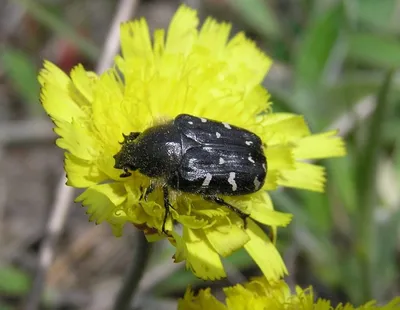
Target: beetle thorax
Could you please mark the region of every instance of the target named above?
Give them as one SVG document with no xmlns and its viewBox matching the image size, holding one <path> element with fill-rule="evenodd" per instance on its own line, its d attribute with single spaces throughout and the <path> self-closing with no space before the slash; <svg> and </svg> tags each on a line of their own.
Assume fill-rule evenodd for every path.
<svg viewBox="0 0 400 310">
<path fill-rule="evenodd" d="M 162 177 L 167 176 L 176 171 L 181 161 L 182 155 L 181 136 L 177 129 L 171 123 L 149 128 L 139 135 L 137 139 L 135 140 L 131 155 L 134 166 L 143 174 L 152 177 Z"/>
</svg>

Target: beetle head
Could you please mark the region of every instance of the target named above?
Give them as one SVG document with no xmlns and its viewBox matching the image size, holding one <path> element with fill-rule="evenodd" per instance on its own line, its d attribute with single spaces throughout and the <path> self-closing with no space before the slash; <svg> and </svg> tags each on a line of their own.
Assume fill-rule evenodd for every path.
<svg viewBox="0 0 400 310">
<path fill-rule="evenodd" d="M 135 139 L 141 134 L 137 132 L 133 132 L 128 135 L 123 134 L 124 140 L 121 144 L 122 146 L 120 151 L 112 157 L 115 159 L 115 163 L 114 168 L 118 169 L 122 169 L 124 172 L 119 176 L 123 178 L 131 176 L 133 174 L 129 171 L 134 171 L 138 169 L 135 167 L 134 162 L 133 152 L 135 147 Z"/>
</svg>

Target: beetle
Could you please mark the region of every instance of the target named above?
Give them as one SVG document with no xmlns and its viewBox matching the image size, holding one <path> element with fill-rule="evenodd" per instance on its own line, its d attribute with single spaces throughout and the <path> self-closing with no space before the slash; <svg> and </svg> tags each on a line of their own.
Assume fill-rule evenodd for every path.
<svg viewBox="0 0 400 310">
<path fill-rule="evenodd" d="M 166 123 L 148 128 L 142 132 L 132 132 L 124 137 L 121 149 L 114 157 L 115 161 L 114 168 L 124 170 L 120 177 L 128 177 L 136 170 L 154 180 L 161 178 L 165 211 L 162 228 L 162 232 L 165 233 L 165 225 L 167 217 L 172 206 L 169 200 L 169 189 L 200 195 L 206 200 L 228 208 L 237 213 L 242 219 L 246 228 L 246 219 L 249 215 L 223 200 L 220 196 L 236 196 L 254 193 L 261 189 L 265 181 L 267 173 L 267 160 L 264 153 L 261 139 L 255 134 L 243 128 L 209 119 L 185 114 L 180 114 L 174 119 Z M 153 180 L 140 199 L 145 199 L 156 187 Z"/>
</svg>

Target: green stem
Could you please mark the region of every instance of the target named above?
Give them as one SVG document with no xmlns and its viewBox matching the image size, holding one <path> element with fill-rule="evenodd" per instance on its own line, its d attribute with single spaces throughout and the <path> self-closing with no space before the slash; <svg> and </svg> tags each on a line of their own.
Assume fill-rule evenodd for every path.
<svg viewBox="0 0 400 310">
<path fill-rule="evenodd" d="M 132 300 L 139 283 L 143 275 L 149 259 L 151 252 L 151 244 L 149 243 L 141 232 L 137 232 L 137 235 L 135 244 L 136 246 L 134 251 L 133 258 L 131 264 L 120 289 L 116 297 L 113 308 L 115 310 L 126 310 L 131 309 Z"/>
<path fill-rule="evenodd" d="M 376 172 L 379 156 L 382 132 L 382 127 L 388 102 L 387 97 L 393 73 L 391 70 L 387 73 L 377 98 L 377 106 L 367 133 L 367 143 L 361 150 L 357 175 L 358 198 L 359 214 L 357 242 L 356 252 L 360 270 L 362 294 L 357 302 L 363 302 L 374 298 L 374 289 L 373 284 L 377 275 L 375 267 L 374 256 L 376 249 L 374 210 L 376 203 L 376 192 L 375 188 Z"/>
</svg>

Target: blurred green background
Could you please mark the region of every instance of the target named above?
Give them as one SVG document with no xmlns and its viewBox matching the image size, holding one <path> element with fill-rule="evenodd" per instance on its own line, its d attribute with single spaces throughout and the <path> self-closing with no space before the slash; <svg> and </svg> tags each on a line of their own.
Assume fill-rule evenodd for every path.
<svg viewBox="0 0 400 310">
<path fill-rule="evenodd" d="M 321 162 L 327 167 L 327 190 L 324 194 L 279 189 L 272 194 L 276 208 L 296 215 L 289 228 L 280 230 L 278 246 L 290 271 L 289 285 L 314 286 L 318 296 L 331 299 L 334 304 L 348 301 L 359 304 L 375 298 L 382 303 L 400 294 L 400 82 L 397 71 L 400 66 L 400 0 L 192 0 L 183 2 L 198 9 L 202 18 L 208 15 L 232 22 L 234 31 L 243 30 L 274 59 L 274 65 L 265 82 L 273 98 L 275 111 L 285 111 L 303 114 L 314 132 L 337 128 L 347 141 L 348 157 Z M 38 251 L 42 243 L 57 180 L 62 174 L 62 152 L 55 147 L 51 125 L 39 103 L 39 89 L 36 77 L 43 59 L 49 59 L 68 72 L 76 63 L 82 63 L 89 69 L 95 68 L 118 1 L 108 0 L 7 1 L 0 0 L 0 310 L 21 308 L 30 292 L 37 267 Z M 56 247 L 55 258 L 48 271 L 42 302 L 42 309 L 109 309 L 135 248 L 131 227 L 121 239 L 115 239 L 106 225 L 95 226 L 88 222 L 83 209 L 73 204 Z M 210 284 L 195 278 L 180 265 L 173 265 L 171 258 L 173 248 L 166 243 L 158 243 L 137 293 L 135 304 L 142 309 L 173 309 L 189 283 L 195 288 L 211 286 L 218 295 L 224 285 L 230 285 L 259 274 L 258 269 L 243 250 L 226 259 L 228 279 Z M 166 27 L 180 1 L 168 0 L 138 1 L 133 16 L 146 16 L 151 28 Z"/>
</svg>

